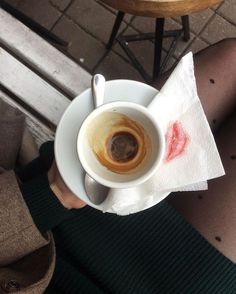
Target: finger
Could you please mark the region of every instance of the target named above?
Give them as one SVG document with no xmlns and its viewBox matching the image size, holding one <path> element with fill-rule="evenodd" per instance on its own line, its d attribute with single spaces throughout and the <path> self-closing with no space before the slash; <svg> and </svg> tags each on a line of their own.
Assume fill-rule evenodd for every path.
<svg viewBox="0 0 236 294">
<path fill-rule="evenodd" d="M 73 203 L 72 202 L 72 206 L 71 204 L 72 208 L 76 209 L 80 209 L 86 206 L 87 204 L 85 202 L 78 200 L 76 201 Z"/>
<path fill-rule="evenodd" d="M 87 205 L 86 204 L 86 203 L 79 198 L 73 194 L 67 194 L 62 198 L 64 198 L 63 201 L 64 202 L 63 205 L 67 207 L 69 209 L 73 208 L 76 209 L 82 208 Z"/>
</svg>

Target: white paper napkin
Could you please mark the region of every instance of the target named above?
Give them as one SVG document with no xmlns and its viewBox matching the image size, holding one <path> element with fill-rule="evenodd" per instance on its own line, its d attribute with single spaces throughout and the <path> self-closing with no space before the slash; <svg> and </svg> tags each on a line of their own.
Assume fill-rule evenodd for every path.
<svg viewBox="0 0 236 294">
<path fill-rule="evenodd" d="M 166 136 L 166 152 L 165 157 L 155 175 L 145 183 L 137 187 L 126 189 L 111 189 L 109 194 L 106 200 L 103 204 L 103 212 L 111 211 L 121 215 L 137 212 L 154 205 L 163 199 L 172 191 L 186 191 L 203 190 L 207 189 L 207 180 L 221 176 L 225 174 L 223 166 L 211 131 L 198 96 L 194 73 L 193 56 L 191 52 L 183 57 L 165 84 L 157 95 L 148 106 L 148 108 L 163 129 Z"/>
</svg>

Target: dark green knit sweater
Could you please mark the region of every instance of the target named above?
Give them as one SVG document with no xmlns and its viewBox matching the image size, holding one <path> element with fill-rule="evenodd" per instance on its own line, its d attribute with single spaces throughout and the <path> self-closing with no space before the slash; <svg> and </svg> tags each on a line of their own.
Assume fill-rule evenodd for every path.
<svg viewBox="0 0 236 294">
<path fill-rule="evenodd" d="M 163 201 L 154 207 L 140 213 L 123 217 L 110 214 L 105 214 L 89 207 L 78 210 L 66 210 L 57 200 L 50 190 L 46 175 L 46 171 L 52 162 L 53 154 L 53 144 L 44 144 L 40 151 L 40 157 L 23 169 L 16 171 L 23 182 L 21 190 L 35 222 L 41 232 L 52 230 L 55 240 L 57 256 L 55 272 L 46 293 L 83 293 L 90 294 L 103 293 L 142 294 L 146 293 L 183 294 L 199 293 L 208 294 L 236 294 L 236 266 L 219 253 L 188 224 L 167 202 Z"/>
</svg>

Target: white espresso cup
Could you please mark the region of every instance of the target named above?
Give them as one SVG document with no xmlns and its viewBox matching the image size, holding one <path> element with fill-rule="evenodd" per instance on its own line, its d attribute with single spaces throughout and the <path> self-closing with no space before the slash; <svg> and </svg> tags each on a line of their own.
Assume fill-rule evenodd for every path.
<svg viewBox="0 0 236 294">
<path fill-rule="evenodd" d="M 156 171 L 163 157 L 165 148 L 165 142 L 164 135 L 157 122 L 147 108 L 135 103 L 118 101 L 101 105 L 90 113 L 84 121 L 79 131 L 77 142 L 77 151 L 81 164 L 88 175 L 102 185 L 112 188 L 130 188 L 141 184 L 148 180 Z"/>
</svg>

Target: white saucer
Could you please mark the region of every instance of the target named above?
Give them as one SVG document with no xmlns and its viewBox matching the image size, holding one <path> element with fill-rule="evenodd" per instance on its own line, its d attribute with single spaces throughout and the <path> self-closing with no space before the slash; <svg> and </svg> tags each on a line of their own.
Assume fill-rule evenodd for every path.
<svg viewBox="0 0 236 294">
<path fill-rule="evenodd" d="M 84 187 L 84 179 L 85 173 L 81 165 L 78 157 L 76 147 L 77 136 L 82 122 L 93 109 L 93 103 L 90 89 L 89 88 L 73 100 L 64 113 L 57 128 L 55 139 L 55 158 L 60 173 L 64 181 L 73 193 L 89 205 L 99 210 L 103 210 L 103 204 L 96 205 L 91 202 L 87 196 Z M 115 101 L 128 101 L 138 103 L 142 105 L 147 106 L 158 92 L 155 88 L 140 82 L 129 80 L 114 80 L 106 82 L 105 95 L 104 103 Z M 158 193 L 155 197 L 155 202 L 142 209 L 145 209 L 158 203 L 170 193 Z M 140 189 L 142 190 L 142 185 L 140 185 Z"/>
</svg>

